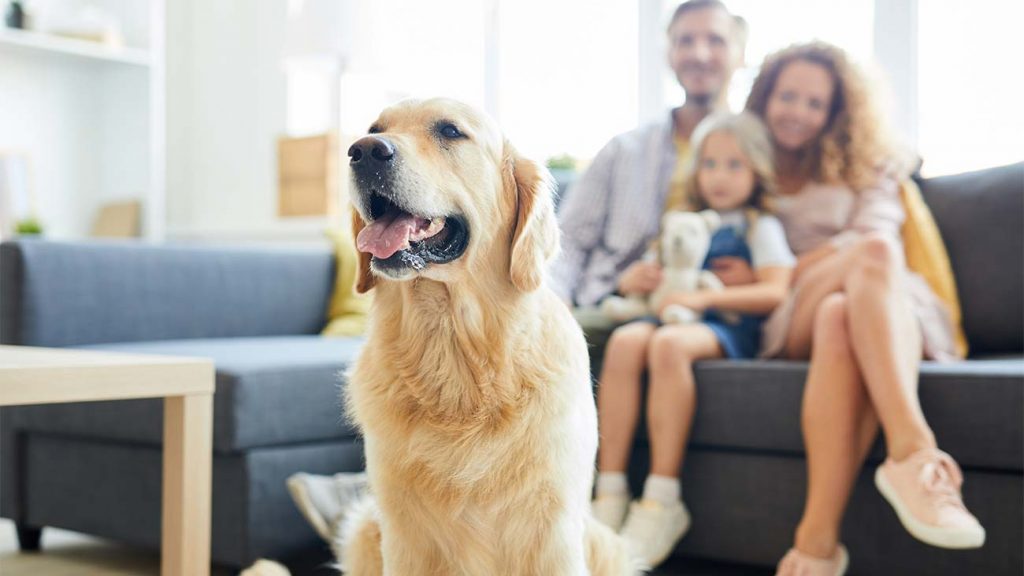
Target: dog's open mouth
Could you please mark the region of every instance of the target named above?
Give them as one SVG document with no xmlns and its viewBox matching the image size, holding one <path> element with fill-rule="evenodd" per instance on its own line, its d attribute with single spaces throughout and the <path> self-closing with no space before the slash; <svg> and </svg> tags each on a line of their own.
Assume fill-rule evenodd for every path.
<svg viewBox="0 0 1024 576">
<path fill-rule="evenodd" d="M 468 242 L 468 232 L 464 220 L 457 216 L 424 217 L 407 212 L 386 197 L 372 191 L 369 200 L 369 213 L 371 220 L 358 235 L 357 244 L 359 251 L 371 254 L 376 265 L 385 268 L 406 268 L 423 269 L 429 264 L 441 264 L 453 261 L 462 255 Z"/>
</svg>

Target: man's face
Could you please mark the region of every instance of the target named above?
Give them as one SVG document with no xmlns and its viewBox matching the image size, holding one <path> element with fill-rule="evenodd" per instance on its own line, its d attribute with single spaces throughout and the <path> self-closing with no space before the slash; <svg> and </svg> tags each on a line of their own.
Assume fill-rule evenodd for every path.
<svg viewBox="0 0 1024 576">
<path fill-rule="evenodd" d="M 712 102 L 727 85 L 732 74 L 738 49 L 733 18 L 723 10 L 711 7 L 689 11 L 678 18 L 669 28 L 669 63 L 688 98 L 704 102 Z"/>
</svg>

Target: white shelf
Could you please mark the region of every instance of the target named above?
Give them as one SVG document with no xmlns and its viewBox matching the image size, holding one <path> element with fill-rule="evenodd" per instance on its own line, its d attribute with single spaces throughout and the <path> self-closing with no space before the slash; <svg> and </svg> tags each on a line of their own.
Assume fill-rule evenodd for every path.
<svg viewBox="0 0 1024 576">
<path fill-rule="evenodd" d="M 167 237 L 175 241 L 190 242 L 238 242 L 242 243 L 257 242 L 292 241 L 314 243 L 328 243 L 328 231 L 340 229 L 348 224 L 339 217 L 310 216 L 302 217 L 278 218 L 270 221 L 243 227 L 215 225 L 171 226 L 167 231 Z"/>
<path fill-rule="evenodd" d="M 88 41 L 61 37 L 49 34 L 0 27 L 0 48 L 13 47 L 60 54 L 144 67 L 148 67 L 150 63 L 149 53 L 145 50 L 130 48 L 119 48 Z"/>
</svg>

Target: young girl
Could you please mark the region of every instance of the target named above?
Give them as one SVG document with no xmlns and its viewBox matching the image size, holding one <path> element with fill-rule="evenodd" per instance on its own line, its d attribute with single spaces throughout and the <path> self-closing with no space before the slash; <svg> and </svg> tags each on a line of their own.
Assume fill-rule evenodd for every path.
<svg viewBox="0 0 1024 576">
<path fill-rule="evenodd" d="M 714 234 L 704 268 L 709 270 L 718 258 L 742 258 L 755 270 L 756 282 L 715 291 L 672 294 L 663 300 L 662 307 L 677 303 L 705 315 L 700 323 L 658 326 L 650 321 L 638 321 L 615 329 L 606 347 L 598 394 L 598 407 L 601 439 L 595 500 L 592 505 L 595 517 L 630 539 L 652 567 L 664 561 L 689 527 L 689 514 L 681 499 L 679 475 L 695 407 L 695 389 L 692 365 L 695 361 L 714 358 L 752 358 L 758 352 L 762 319 L 785 297 L 795 259 L 788 246 L 780 223 L 768 213 L 774 186 L 772 146 L 765 128 L 757 118 L 747 113 L 736 115 L 715 115 L 704 120 L 694 132 L 691 156 L 686 167 L 689 209 L 712 209 L 719 213 L 722 225 Z M 652 461 L 641 499 L 631 505 L 625 473 L 640 409 L 640 379 L 646 367 L 649 375 L 647 418 Z M 728 322 L 720 312 L 739 313 L 740 322 Z"/>
</svg>

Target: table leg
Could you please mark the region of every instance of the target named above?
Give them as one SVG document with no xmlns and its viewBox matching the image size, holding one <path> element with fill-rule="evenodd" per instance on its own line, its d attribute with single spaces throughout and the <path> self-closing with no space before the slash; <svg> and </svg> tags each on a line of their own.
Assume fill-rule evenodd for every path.
<svg viewBox="0 0 1024 576">
<path fill-rule="evenodd" d="M 208 576 L 210 567 L 212 442 L 213 395 L 167 397 L 164 401 L 164 435 L 161 576 Z"/>
</svg>

